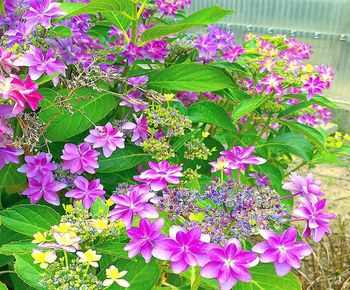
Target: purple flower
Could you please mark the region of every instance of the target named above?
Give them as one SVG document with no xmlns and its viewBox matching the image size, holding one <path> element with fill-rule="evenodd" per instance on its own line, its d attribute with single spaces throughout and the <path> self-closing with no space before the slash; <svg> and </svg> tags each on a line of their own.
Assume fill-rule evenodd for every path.
<svg viewBox="0 0 350 290">
<path fill-rule="evenodd" d="M 100 153 L 97 151 L 92 149 L 90 143 L 85 142 L 77 146 L 74 144 L 65 144 L 64 148 L 62 152 L 64 154 L 60 157 L 64 160 L 62 166 L 63 170 L 70 170 L 71 173 L 75 173 L 80 174 L 85 171 L 91 174 L 95 174 L 95 169 L 99 167 L 97 160 Z"/>
<path fill-rule="evenodd" d="M 267 71 L 271 73 L 273 68 L 275 67 L 277 60 L 278 59 L 274 59 L 268 56 L 264 56 L 266 57 L 262 60 L 258 62 L 261 66 L 259 70 L 260 73 L 264 73 L 262 72 Z"/>
<path fill-rule="evenodd" d="M 316 116 L 311 115 L 308 113 L 303 115 L 302 115 L 298 117 L 297 121 L 300 123 L 304 124 L 308 126 L 313 127 L 317 125 L 318 125 L 318 121 L 316 117 Z"/>
<path fill-rule="evenodd" d="M 279 95 L 283 95 L 283 88 L 281 84 L 281 83 L 283 80 L 284 79 L 279 77 L 275 74 L 270 74 L 263 78 L 264 79 L 260 80 L 260 84 L 261 84 L 265 85 L 264 92 L 264 93 L 268 95 L 269 94 L 273 91 L 275 90 Z"/>
<path fill-rule="evenodd" d="M 131 122 L 126 122 L 122 127 L 122 129 L 127 130 L 132 130 L 133 132 L 133 137 L 132 135 L 131 141 L 138 145 L 148 137 L 148 124 L 147 119 L 142 116 L 138 117 L 134 114 L 135 123 Z"/>
<path fill-rule="evenodd" d="M 183 176 L 181 172 L 182 168 L 181 166 L 171 166 L 169 162 L 165 160 L 158 163 L 148 162 L 150 169 L 144 171 L 139 175 L 134 177 L 135 180 L 148 183 L 150 188 L 155 191 L 161 190 L 167 187 L 167 183 L 178 184 L 180 181 L 179 177 Z"/>
<path fill-rule="evenodd" d="M 152 252 L 152 255 L 157 258 L 163 260 L 170 260 L 172 271 L 176 274 L 186 271 L 191 266 L 204 266 L 209 260 L 207 253 L 212 246 L 209 242 L 210 239 L 208 235 L 203 235 L 200 228 L 196 227 L 188 231 L 178 226 L 172 226 L 169 230 L 169 234 L 170 238 L 166 238 L 158 242 Z"/>
<path fill-rule="evenodd" d="M 311 235 L 315 242 L 319 242 L 323 237 L 327 233 L 331 233 L 331 230 L 328 225 L 331 219 L 333 219 L 336 217 L 333 214 L 324 212 L 326 204 L 326 199 L 319 200 L 314 204 L 306 198 L 300 198 L 301 203 L 298 207 L 294 209 L 294 214 L 298 217 L 304 219 L 306 223 L 303 233 L 303 237 L 307 238 Z"/>
<path fill-rule="evenodd" d="M 138 227 L 133 227 L 127 230 L 127 234 L 130 238 L 132 240 L 125 246 L 124 250 L 128 251 L 128 257 L 131 258 L 136 256 L 137 254 L 141 253 L 147 264 L 151 260 L 152 256 L 152 250 L 157 243 L 166 237 L 160 233 L 164 225 L 164 219 L 156 219 L 153 223 L 148 219 L 141 219 Z"/>
<path fill-rule="evenodd" d="M 82 176 L 78 176 L 74 181 L 74 183 L 76 187 L 76 189 L 69 190 L 65 195 L 67 197 L 72 197 L 77 201 L 82 200 L 82 205 L 83 203 L 84 208 L 89 209 L 98 197 L 99 197 L 104 200 L 104 196 L 105 192 L 103 189 L 103 185 L 101 184 L 100 183 L 100 179 L 94 179 L 93 181 L 89 182 L 86 178 Z"/>
<path fill-rule="evenodd" d="M 7 164 L 11 162 L 14 163 L 18 164 L 19 162 L 18 156 L 23 154 L 25 152 L 21 149 L 18 149 L 15 147 L 9 144 L 9 142 L 0 139 L 0 170 Z"/>
<path fill-rule="evenodd" d="M 240 146 L 234 146 L 232 150 L 228 150 L 221 152 L 221 156 L 222 155 L 226 158 L 229 163 L 229 165 L 228 165 L 230 169 L 240 169 L 245 170 L 247 169 L 247 165 L 252 164 L 256 165 L 261 164 L 265 164 L 266 160 L 260 157 L 256 156 L 251 156 L 256 147 L 252 146 L 248 146 L 247 148 L 244 148 Z"/>
<path fill-rule="evenodd" d="M 143 53 L 144 49 L 143 47 L 139 47 L 133 43 L 131 41 L 128 45 L 123 47 L 124 49 L 124 51 L 120 54 L 122 57 L 127 59 L 129 65 L 133 64 L 134 61 L 138 58 L 143 59 L 144 57 Z"/>
<path fill-rule="evenodd" d="M 210 165 L 212 166 L 211 171 L 213 173 L 219 170 L 224 172 L 225 174 L 230 175 L 232 174 L 232 170 L 229 167 L 229 162 L 226 157 L 222 156 L 220 156 L 217 160 L 213 162 L 209 162 Z"/>
<path fill-rule="evenodd" d="M 198 94 L 195 92 L 181 92 L 181 91 L 177 93 L 177 99 L 181 101 L 185 106 L 188 106 L 192 104 L 193 103 L 197 102 L 199 98 Z"/>
<path fill-rule="evenodd" d="M 319 76 L 322 81 L 326 82 L 326 86 L 327 90 L 330 86 L 330 84 L 334 79 L 334 72 L 333 68 L 325 64 L 326 65 L 317 66 Z"/>
<path fill-rule="evenodd" d="M 272 231 L 268 230 L 260 230 L 259 233 L 266 241 L 257 244 L 251 249 L 254 251 L 261 254 L 260 261 L 263 263 L 267 263 L 274 262 L 274 264 L 277 275 L 282 276 L 286 275 L 293 268 L 300 268 L 301 264 L 300 261 L 305 257 L 311 254 L 312 250 L 306 242 L 300 242 L 296 241 L 297 237 L 297 231 L 295 227 L 290 227 L 283 233 L 279 235 Z"/>
<path fill-rule="evenodd" d="M 28 178 L 40 177 L 53 175 L 53 171 L 57 169 L 57 165 L 56 164 L 51 162 L 52 158 L 52 156 L 51 155 L 44 152 L 40 152 L 37 156 L 25 156 L 25 158 L 26 164 L 22 165 L 17 171 L 26 174 Z"/>
<path fill-rule="evenodd" d="M 13 62 L 16 58 L 17 57 L 10 52 L 0 47 L 0 66 L 7 74 L 11 74 L 12 69 L 14 69 L 18 70 L 19 69 L 14 66 Z"/>
<path fill-rule="evenodd" d="M 57 17 L 66 15 L 66 13 L 63 9 L 59 8 L 60 3 L 49 0 L 30 0 L 30 9 L 23 14 L 23 19 L 27 19 L 26 25 L 31 29 L 35 26 L 39 24 L 46 28 L 50 28 L 51 24 L 51 19 Z"/>
<path fill-rule="evenodd" d="M 225 52 L 223 53 L 222 58 L 227 60 L 227 61 L 231 63 L 236 61 L 238 58 L 238 57 L 242 55 L 245 51 L 241 46 L 237 45 L 238 46 L 231 46 L 227 47 Z"/>
<path fill-rule="evenodd" d="M 260 186 L 267 186 L 270 182 L 268 178 L 268 175 L 264 175 L 264 174 L 261 170 L 260 173 L 252 173 L 248 175 L 256 179 L 256 184 Z"/>
<path fill-rule="evenodd" d="M 113 128 L 111 123 L 109 122 L 104 126 L 98 126 L 94 129 L 90 131 L 90 135 L 85 138 L 84 141 L 89 142 L 93 144 L 93 148 L 101 148 L 102 146 L 103 153 L 105 157 L 110 157 L 117 147 L 120 148 L 125 148 L 124 141 L 125 143 L 124 134 L 117 129 Z"/>
<path fill-rule="evenodd" d="M 42 197 L 47 202 L 54 205 L 60 205 L 60 200 L 57 193 L 59 191 L 66 187 L 65 183 L 54 181 L 53 176 L 48 175 L 48 176 L 44 175 L 40 179 L 30 178 L 29 181 L 29 187 L 24 190 L 22 194 L 28 196 L 31 204 L 36 204 Z"/>
<path fill-rule="evenodd" d="M 302 91 L 307 92 L 307 99 L 308 101 L 312 99 L 316 94 L 322 94 L 322 91 L 327 88 L 327 83 L 324 83 L 326 82 L 320 80 L 320 77 L 312 76 L 309 79 L 305 80 L 304 81 L 304 85 L 301 89 Z"/>
<path fill-rule="evenodd" d="M 155 193 L 141 193 L 135 189 L 130 191 L 126 194 L 116 195 L 111 195 L 111 199 L 115 204 L 115 208 L 107 214 L 111 219 L 113 221 L 121 219 L 126 228 L 131 228 L 134 217 L 134 214 L 142 218 L 158 218 L 158 213 L 152 204 L 148 203 L 149 199 L 153 197 Z"/>
<path fill-rule="evenodd" d="M 120 102 L 120 106 L 126 106 L 130 107 L 136 112 L 142 111 L 148 107 L 148 103 L 143 100 L 142 97 L 142 93 L 139 91 L 135 90 L 133 91 L 132 91 L 127 94 L 120 97 L 123 100 Z"/>
<path fill-rule="evenodd" d="M 169 50 L 167 48 L 167 42 L 164 40 L 160 40 L 155 40 L 148 43 L 147 44 L 145 47 L 145 55 L 153 61 L 153 62 L 157 60 L 158 61 L 162 63 L 166 62 L 165 61 L 165 57 L 169 54 Z"/>
<path fill-rule="evenodd" d="M 195 46 L 198 50 L 199 52 L 198 59 L 203 61 L 208 62 L 217 58 L 217 47 L 215 43 L 215 39 L 207 34 L 203 35 L 199 35 L 194 41 Z"/>
<path fill-rule="evenodd" d="M 45 73 L 51 75 L 60 72 L 64 77 L 65 75 L 66 65 L 62 62 L 58 60 L 54 57 L 54 49 L 49 49 L 45 56 L 40 49 L 33 46 L 31 46 L 28 52 L 24 55 L 15 60 L 13 64 L 16 66 L 25 66 L 29 67 L 29 74 L 33 80 L 37 80 Z M 53 80 L 55 87 L 58 83 L 60 77 L 55 77 Z"/>
<path fill-rule="evenodd" d="M 216 247 L 210 250 L 208 254 L 211 261 L 205 265 L 201 270 L 201 276 L 208 278 L 216 278 L 222 290 L 231 290 L 238 280 L 245 282 L 251 281 L 251 275 L 247 269 L 256 266 L 260 260 L 255 253 L 244 250 L 243 251 L 240 242 L 236 239 L 231 239 L 225 243 L 225 247 Z"/>
<path fill-rule="evenodd" d="M 148 82 L 148 76 L 140 76 L 136 77 L 133 77 L 128 79 L 128 83 L 131 85 L 135 86 L 139 86 L 144 84 Z"/>
</svg>

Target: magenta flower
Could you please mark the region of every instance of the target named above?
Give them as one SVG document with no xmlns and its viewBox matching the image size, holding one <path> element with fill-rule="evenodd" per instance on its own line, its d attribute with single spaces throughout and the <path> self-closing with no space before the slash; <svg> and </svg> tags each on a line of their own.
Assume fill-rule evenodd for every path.
<svg viewBox="0 0 350 290">
<path fill-rule="evenodd" d="M 85 142 L 77 146 L 74 144 L 65 144 L 64 148 L 62 152 L 64 154 L 60 157 L 64 160 L 62 166 L 63 170 L 70 170 L 71 173 L 75 173 L 80 174 L 85 171 L 91 174 L 95 174 L 95 169 L 99 167 L 97 160 L 100 153 L 97 151 L 92 149 L 90 143 Z"/>
<path fill-rule="evenodd" d="M 255 253 L 244 250 L 243 251 L 240 242 L 236 239 L 231 239 L 225 243 L 225 247 L 216 247 L 210 250 L 208 253 L 210 259 L 209 263 L 205 264 L 200 273 L 204 278 L 216 278 L 222 290 L 231 290 L 238 280 L 245 282 L 251 281 L 251 275 L 247 269 L 256 266 L 260 260 Z"/>
<path fill-rule="evenodd" d="M 131 141 L 138 145 L 148 137 L 148 126 L 147 119 L 142 116 L 138 117 L 135 115 L 133 115 L 135 120 L 135 123 L 131 122 L 126 122 L 122 127 L 123 130 L 131 130 L 133 131 L 133 135 L 131 139 Z"/>
<path fill-rule="evenodd" d="M 251 249 L 254 251 L 261 254 L 260 261 L 263 263 L 269 263 L 273 261 L 277 275 L 282 276 L 286 275 L 293 268 L 300 268 L 301 265 L 300 262 L 303 258 L 311 254 L 312 250 L 307 243 L 303 242 L 296 241 L 297 237 L 297 231 L 295 227 L 290 227 L 283 233 L 279 235 L 272 231 L 268 230 L 260 230 L 259 233 L 266 241 L 257 244 Z"/>
<path fill-rule="evenodd" d="M 125 148 L 124 141 L 125 143 L 124 134 L 117 129 L 113 128 L 111 123 L 109 122 L 104 126 L 98 126 L 94 129 L 90 131 L 90 135 L 85 138 L 84 141 L 89 142 L 93 144 L 93 148 L 101 148 L 102 146 L 103 153 L 105 157 L 110 157 L 117 147 L 120 148 Z"/>
<path fill-rule="evenodd" d="M 319 242 L 323 237 L 327 233 L 331 234 L 331 230 L 328 225 L 331 219 L 335 218 L 334 214 L 324 212 L 326 205 L 326 199 L 320 200 L 313 204 L 309 199 L 300 197 L 301 203 L 298 207 L 294 209 L 294 214 L 298 217 L 306 221 L 306 224 L 303 233 L 303 237 L 307 238 L 311 235 L 315 242 Z"/>
<path fill-rule="evenodd" d="M 144 53 L 144 49 L 143 47 L 139 47 L 133 43 L 131 41 L 128 45 L 123 47 L 124 51 L 120 54 L 120 56 L 127 59 L 129 65 L 133 64 L 133 63 L 137 58 L 142 59 L 144 58 L 143 51 Z"/>
<path fill-rule="evenodd" d="M 247 148 L 244 148 L 240 146 L 234 146 L 232 150 L 228 150 L 221 152 L 221 156 L 222 155 L 228 160 L 230 169 L 239 169 L 246 170 L 248 166 L 246 165 L 252 164 L 256 165 L 263 164 L 267 161 L 266 160 L 260 157 L 256 156 L 251 156 L 256 147 L 252 146 L 248 146 Z"/>
<path fill-rule="evenodd" d="M 277 60 L 277 59 L 272 58 L 268 56 L 264 56 L 266 57 L 262 60 L 258 62 L 261 66 L 259 70 L 260 73 L 264 73 L 262 72 L 267 71 L 271 73 L 273 68 L 275 67 Z"/>
<path fill-rule="evenodd" d="M 283 189 L 291 191 L 294 195 L 300 195 L 309 199 L 312 201 L 317 201 L 317 197 L 320 196 L 324 195 L 322 191 L 321 190 L 321 182 L 319 181 L 315 181 L 312 173 L 309 173 L 305 178 L 297 174 L 291 172 L 290 177 L 291 181 L 286 183 L 282 186 Z"/>
<path fill-rule="evenodd" d="M 222 58 L 227 60 L 227 61 L 231 63 L 236 61 L 238 58 L 238 57 L 242 55 L 245 51 L 241 46 L 237 45 L 238 46 L 231 46 L 227 47 L 225 52 L 223 53 Z"/>
<path fill-rule="evenodd" d="M 304 85 L 301 89 L 302 91 L 307 92 L 307 99 L 308 101 L 312 99 L 316 94 L 322 94 L 322 91 L 327 88 L 327 83 L 323 81 L 320 80 L 320 77 L 311 76 L 309 79 L 305 80 L 304 81 Z"/>
<path fill-rule="evenodd" d="M 186 271 L 191 266 L 204 266 L 209 260 L 208 251 L 212 246 L 209 242 L 210 238 L 206 235 L 202 235 L 200 227 L 196 227 L 188 231 L 178 226 L 172 226 L 169 230 L 169 234 L 170 238 L 166 238 L 158 242 L 152 252 L 152 255 L 157 258 L 163 260 L 170 260 L 172 271 L 176 274 Z"/>
<path fill-rule="evenodd" d="M 264 175 L 264 174 L 261 170 L 260 173 L 252 173 L 248 175 L 256 179 L 256 184 L 259 186 L 267 186 L 270 182 L 268 178 L 268 175 Z"/>
<path fill-rule="evenodd" d="M 160 39 L 149 42 L 145 47 L 145 51 L 144 51 L 146 56 L 154 62 L 154 61 L 158 61 L 162 63 L 166 62 L 165 61 L 165 57 L 169 54 L 169 50 L 167 48 L 167 42 L 164 40 Z"/>
<path fill-rule="evenodd" d="M 229 167 L 229 162 L 226 157 L 222 156 L 220 156 L 217 160 L 213 162 L 209 162 L 210 165 L 212 166 L 211 171 L 213 173 L 217 171 L 223 171 L 225 174 L 230 175 L 232 174 L 232 170 Z"/>
<path fill-rule="evenodd" d="M 139 175 L 134 177 L 135 180 L 148 183 L 150 188 L 155 191 L 158 191 L 166 188 L 168 183 L 177 184 L 180 182 L 179 177 L 183 176 L 181 172 L 182 168 L 181 166 L 171 166 L 168 161 L 165 160 L 158 163 L 148 162 L 150 169 L 144 171 Z"/>
<path fill-rule="evenodd" d="M 308 113 L 303 115 L 302 115 L 297 118 L 297 121 L 300 123 L 304 124 L 308 126 L 313 127 L 317 125 L 318 125 L 318 121 L 316 117 L 316 116 L 311 115 Z"/>
<path fill-rule="evenodd" d="M 14 163 L 18 164 L 19 162 L 18 156 L 23 154 L 25 152 L 21 149 L 18 149 L 15 147 L 9 144 L 9 142 L 0 139 L 0 170 L 7 164 L 11 162 Z"/>
<path fill-rule="evenodd" d="M 283 88 L 281 84 L 281 83 L 284 79 L 279 77 L 275 74 L 270 74 L 263 78 L 264 79 L 260 80 L 260 84 L 261 84 L 265 85 L 264 92 L 264 93 L 268 95 L 269 94 L 275 90 L 279 95 L 283 95 Z"/>
<path fill-rule="evenodd" d="M 40 152 L 37 156 L 25 156 L 25 158 L 26 164 L 22 165 L 21 167 L 17 169 L 18 172 L 25 173 L 29 179 L 30 178 L 39 177 L 36 179 L 38 179 L 44 176 L 52 176 L 53 172 L 53 171 L 57 169 L 57 165 L 56 164 L 51 162 L 52 158 L 52 156 L 51 155 L 44 152 Z"/>
<path fill-rule="evenodd" d="M 63 9 L 59 8 L 60 3 L 49 0 L 30 0 L 30 6 L 29 10 L 24 13 L 22 17 L 27 20 L 26 24 L 31 30 L 35 26 L 39 24 L 46 28 L 50 28 L 51 24 L 51 19 L 57 17 L 66 15 L 66 13 Z"/>
<path fill-rule="evenodd" d="M 217 58 L 217 53 L 218 49 L 215 43 L 215 39 L 207 34 L 203 35 L 199 35 L 194 41 L 195 46 L 198 50 L 199 52 L 198 59 L 207 62 L 211 60 L 213 60 Z"/>
<path fill-rule="evenodd" d="M 0 68 L 2 68 L 8 75 L 11 74 L 12 69 L 14 69 L 18 70 L 19 69 L 14 66 L 13 62 L 17 57 L 13 54 L 5 49 L 0 47 Z"/>
<path fill-rule="evenodd" d="M 54 56 L 54 49 L 49 49 L 45 56 L 40 49 L 33 46 L 31 46 L 28 52 L 14 61 L 14 65 L 19 66 L 25 66 L 29 67 L 29 74 L 33 80 L 37 80 L 45 73 L 51 75 L 60 72 L 64 77 L 65 75 L 66 65 L 62 62 L 58 60 Z M 60 77 L 55 77 L 53 80 L 55 87 L 58 83 Z"/>
<path fill-rule="evenodd" d="M 124 248 L 124 250 L 128 251 L 128 257 L 130 258 L 134 257 L 140 253 L 144 258 L 147 264 L 151 260 L 152 256 L 152 250 L 157 243 L 166 237 L 160 233 L 164 225 L 164 219 L 156 219 L 153 223 L 148 219 L 141 219 L 138 227 L 133 227 L 127 230 L 127 234 L 131 240 Z"/>
<path fill-rule="evenodd" d="M 76 189 L 69 190 L 65 195 L 67 197 L 72 197 L 77 201 L 81 200 L 84 207 L 84 208 L 89 209 L 98 197 L 100 197 L 103 201 L 105 192 L 103 189 L 103 185 L 101 184 L 100 183 L 100 179 L 94 179 L 93 181 L 89 182 L 86 178 L 82 176 L 78 176 L 74 181 L 74 183 L 76 187 Z"/>
<path fill-rule="evenodd" d="M 57 192 L 61 190 L 67 185 L 61 182 L 54 181 L 53 176 L 48 175 L 48 176 L 44 175 L 39 179 L 29 178 L 29 187 L 22 192 L 22 194 L 28 196 L 31 204 L 36 204 L 42 197 L 47 202 L 54 205 L 60 205 L 60 200 Z"/>
<path fill-rule="evenodd" d="M 158 213 L 152 204 L 147 203 L 154 195 L 153 193 L 141 193 L 136 190 L 131 190 L 126 194 L 116 195 L 112 195 L 111 200 L 116 204 L 113 210 L 109 212 L 108 216 L 111 218 L 111 222 L 120 219 L 121 219 L 126 228 L 131 228 L 132 224 L 135 215 L 136 215 L 142 218 L 156 218 L 159 216 Z"/>
</svg>

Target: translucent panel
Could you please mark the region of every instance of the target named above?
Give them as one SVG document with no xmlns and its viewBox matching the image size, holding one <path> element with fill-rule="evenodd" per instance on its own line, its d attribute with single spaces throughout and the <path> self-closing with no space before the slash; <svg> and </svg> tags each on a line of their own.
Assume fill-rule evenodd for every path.
<svg viewBox="0 0 350 290">
<path fill-rule="evenodd" d="M 250 32 L 261 35 L 264 34 L 284 34 L 290 37 L 292 36 L 311 45 L 315 53 L 311 59 L 311 63 L 316 64 L 328 64 L 334 67 L 336 75 L 336 81 L 332 88 L 328 91 L 328 95 L 340 99 L 350 99 L 350 0 L 205 0 L 193 0 L 193 4 L 190 10 L 192 12 L 216 4 L 229 9 L 236 9 L 237 13 L 229 16 L 224 19 L 220 25 L 236 33 L 238 42 L 242 41 L 244 33 Z"/>
</svg>

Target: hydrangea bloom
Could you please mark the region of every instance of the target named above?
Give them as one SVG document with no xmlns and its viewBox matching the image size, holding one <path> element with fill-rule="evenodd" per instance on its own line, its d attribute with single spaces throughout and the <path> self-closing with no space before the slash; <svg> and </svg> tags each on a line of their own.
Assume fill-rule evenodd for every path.
<svg viewBox="0 0 350 290">
<path fill-rule="evenodd" d="M 171 166 L 168 161 L 165 160 L 158 163 L 150 162 L 148 164 L 150 169 L 146 170 L 139 175 L 134 177 L 137 181 L 144 182 L 148 183 L 150 188 L 155 191 L 158 191 L 166 188 L 168 183 L 177 184 L 180 182 L 179 177 L 183 176 L 181 172 L 182 168 L 181 166 Z"/>
<path fill-rule="evenodd" d="M 314 204 L 306 198 L 300 198 L 301 203 L 298 207 L 294 209 L 294 214 L 298 217 L 306 221 L 306 224 L 303 233 L 303 237 L 307 238 L 311 235 L 315 242 L 319 242 L 323 237 L 327 233 L 331 234 L 331 230 L 328 225 L 331 219 L 333 219 L 336 217 L 333 214 L 324 212 L 326 205 L 326 199 L 319 200 Z"/>
<path fill-rule="evenodd" d="M 64 154 L 60 157 L 65 161 L 63 161 L 62 168 L 66 170 L 70 170 L 71 173 L 75 173 L 80 174 L 85 171 L 89 173 L 94 174 L 95 173 L 95 169 L 99 167 L 97 160 L 100 153 L 92 149 L 89 143 L 85 142 L 77 146 L 74 144 L 65 144 L 64 148 L 62 152 Z"/>
<path fill-rule="evenodd" d="M 147 119 L 142 116 L 138 117 L 136 115 L 132 115 L 134 116 L 135 123 L 131 122 L 127 122 L 121 127 L 125 130 L 130 130 L 134 131 L 132 136 L 131 141 L 138 145 L 148 137 L 148 126 Z"/>
<path fill-rule="evenodd" d="M 84 208 L 89 209 L 95 201 L 98 196 L 104 200 L 104 196 L 105 192 L 103 189 L 103 185 L 101 184 L 99 179 L 94 179 L 93 181 L 89 182 L 85 177 L 81 176 L 78 176 L 74 181 L 74 183 L 76 187 L 76 189 L 69 190 L 65 195 L 67 197 L 72 197 L 76 200 L 74 201 L 82 200 L 82 205 L 83 203 Z"/>
<path fill-rule="evenodd" d="M 249 164 L 255 164 L 253 165 L 263 164 L 267 161 L 266 160 L 260 157 L 256 156 L 251 156 L 256 147 L 252 146 L 248 146 L 247 148 L 240 147 L 242 146 L 234 146 L 232 150 L 228 150 L 221 152 L 221 156 L 222 155 L 229 161 L 228 165 L 230 169 L 239 169 L 246 170 Z"/>
<path fill-rule="evenodd" d="M 322 92 L 327 86 L 328 85 L 324 82 L 320 80 L 320 77 L 312 76 L 310 78 L 304 81 L 304 85 L 301 89 L 302 91 L 307 92 L 307 99 L 308 101 L 312 99 L 316 94 L 322 94 Z"/>
<path fill-rule="evenodd" d="M 15 147 L 11 145 L 7 141 L 0 138 L 0 170 L 7 164 L 11 162 L 14 163 L 18 164 L 19 162 L 18 156 L 23 154 L 25 152 L 21 149 L 18 149 Z"/>
<path fill-rule="evenodd" d="M 44 152 L 40 152 L 37 156 L 25 156 L 25 160 L 26 164 L 22 165 L 17 171 L 26 174 L 28 178 L 32 178 L 36 177 L 36 179 L 40 179 L 43 176 L 52 176 L 53 172 L 53 171 L 57 169 L 57 165 L 56 164 L 51 162 L 52 156 Z"/>
<path fill-rule="evenodd" d="M 209 162 L 210 165 L 212 166 L 211 171 L 212 173 L 220 170 L 221 171 L 222 171 L 228 175 L 230 175 L 232 174 L 232 170 L 229 167 L 229 161 L 223 156 L 222 156 L 217 159 L 217 160 L 213 162 Z"/>
<path fill-rule="evenodd" d="M 293 227 L 289 227 L 286 231 L 279 235 L 272 231 L 268 230 L 263 230 L 259 231 L 260 234 L 266 241 L 257 244 L 251 249 L 254 251 L 261 254 L 260 261 L 263 263 L 269 263 L 273 261 L 277 275 L 282 276 L 288 274 L 292 267 L 295 268 L 300 268 L 301 265 L 300 262 L 303 258 L 311 254 L 312 250 L 306 242 L 300 242 L 296 241 L 297 237 L 297 230 Z"/>
<path fill-rule="evenodd" d="M 311 115 L 308 113 L 303 115 L 302 115 L 298 117 L 297 121 L 300 123 L 307 125 L 311 127 L 318 125 L 318 121 L 316 117 L 317 116 Z"/>
<path fill-rule="evenodd" d="M 209 260 L 207 253 L 212 246 L 209 243 L 209 236 L 205 235 L 202 235 L 200 227 L 196 227 L 188 231 L 178 226 L 172 226 L 169 230 L 169 234 L 170 238 L 166 238 L 158 242 L 152 252 L 152 255 L 157 258 L 163 260 L 170 260 L 172 271 L 176 274 L 186 271 L 191 266 L 204 266 Z"/>
<path fill-rule="evenodd" d="M 248 175 L 256 179 L 256 184 L 260 186 L 267 186 L 270 182 L 268 178 L 268 175 L 264 175 L 264 174 L 261 170 L 260 173 L 252 173 Z"/>
<path fill-rule="evenodd" d="M 56 250 L 62 249 L 63 250 L 67 252 L 75 252 L 80 249 L 80 244 L 78 243 L 82 240 L 78 237 L 74 231 L 69 231 L 63 232 L 53 231 L 52 234 L 55 240 L 55 242 L 51 242 L 43 243 L 38 246 L 41 248 L 52 248 Z"/>
<path fill-rule="evenodd" d="M 147 264 L 151 260 L 152 256 L 152 249 L 160 240 L 164 239 L 165 236 L 160 233 L 160 232 L 164 225 L 164 219 L 156 219 L 153 223 L 148 219 L 141 219 L 138 227 L 133 227 L 127 230 L 127 234 L 131 239 L 129 243 L 125 246 L 124 250 L 128 251 L 129 258 L 135 257 L 137 254 L 141 253 Z"/>
<path fill-rule="evenodd" d="M 251 281 L 251 276 L 247 268 L 253 267 L 259 263 L 259 259 L 255 253 L 244 250 L 243 251 L 240 242 L 236 239 L 231 239 L 225 243 L 225 247 L 216 247 L 210 250 L 208 253 L 210 259 L 209 263 L 205 264 L 200 273 L 204 278 L 216 278 L 222 290 L 230 290 L 236 283 L 239 280 L 246 282 Z"/>
<path fill-rule="evenodd" d="M 264 93 L 268 95 L 269 94 L 275 90 L 279 95 L 283 95 L 283 88 L 281 84 L 281 83 L 283 80 L 284 79 L 279 77 L 275 74 L 270 74 L 268 75 L 260 81 L 260 85 L 261 84 L 265 85 L 264 92 Z"/>
<path fill-rule="evenodd" d="M 125 148 L 124 141 L 125 143 L 124 134 L 117 129 L 113 128 L 111 123 L 109 122 L 104 126 L 98 126 L 94 129 L 90 131 L 90 135 L 85 138 L 84 141 L 89 142 L 93 144 L 93 148 L 101 148 L 102 146 L 103 153 L 105 157 L 110 157 L 117 147 L 120 148 Z"/>
</svg>

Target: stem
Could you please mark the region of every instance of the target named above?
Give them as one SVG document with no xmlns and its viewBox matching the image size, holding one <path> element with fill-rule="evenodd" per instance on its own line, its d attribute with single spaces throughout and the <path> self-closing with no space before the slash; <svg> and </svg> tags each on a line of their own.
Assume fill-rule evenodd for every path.
<svg viewBox="0 0 350 290">
<path fill-rule="evenodd" d="M 238 170 L 237 173 L 237 181 L 239 185 L 241 182 L 241 173 L 240 168 L 236 169 Z"/>
<path fill-rule="evenodd" d="M 191 286 L 190 290 L 196 290 L 198 289 L 200 285 L 201 279 L 200 273 L 199 272 L 196 276 L 196 269 L 197 268 L 193 267 L 191 269 Z"/>
<path fill-rule="evenodd" d="M 88 264 L 85 271 L 84 272 L 84 276 L 86 276 L 90 267 L 90 264 Z"/>
<path fill-rule="evenodd" d="M 300 194 L 301 193 L 296 193 L 289 195 L 278 198 L 280 199 L 278 200 L 282 200 L 286 199 L 291 198 Z"/>
<path fill-rule="evenodd" d="M 221 184 L 225 183 L 224 182 L 224 173 L 222 168 L 221 170 Z"/>
<path fill-rule="evenodd" d="M 68 257 L 67 252 L 63 250 L 65 261 L 67 269 L 69 268 L 69 261 Z"/>
<path fill-rule="evenodd" d="M 11 270 L 3 270 L 5 271 L 0 271 L 0 275 L 8 273 L 15 273 L 15 271 Z"/>
</svg>

